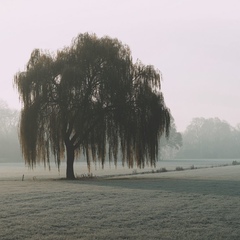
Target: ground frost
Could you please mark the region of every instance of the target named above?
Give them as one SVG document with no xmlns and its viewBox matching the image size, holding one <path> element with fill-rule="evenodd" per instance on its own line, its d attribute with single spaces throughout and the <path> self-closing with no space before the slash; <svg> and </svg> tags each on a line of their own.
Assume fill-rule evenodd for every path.
<svg viewBox="0 0 240 240">
<path fill-rule="evenodd" d="M 6 180 L 0 182 L 0 240 L 26 240 L 45 239 L 49 240 L 96 239 L 181 239 L 201 240 L 208 239 L 215 240 L 240 239 L 239 217 L 240 207 L 239 181 L 226 180 L 184 179 L 176 179 L 152 178 L 147 177 L 135 179 L 99 179 L 68 181 L 61 180 L 21 181 L 14 181 Z"/>
</svg>

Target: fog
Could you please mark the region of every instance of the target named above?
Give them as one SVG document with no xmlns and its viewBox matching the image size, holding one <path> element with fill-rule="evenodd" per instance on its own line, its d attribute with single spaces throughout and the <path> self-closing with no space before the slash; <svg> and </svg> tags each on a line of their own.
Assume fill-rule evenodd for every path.
<svg viewBox="0 0 240 240">
<path fill-rule="evenodd" d="M 193 118 L 184 132 L 177 131 L 173 118 L 171 121 L 171 128 L 168 138 L 163 134 L 160 139 L 159 152 L 157 161 L 161 159 L 159 169 L 166 159 L 167 161 L 177 159 L 173 168 L 177 167 L 177 163 L 186 165 L 186 164 L 178 159 L 189 159 L 194 161 L 192 162 L 187 161 L 188 168 L 194 165 L 196 166 L 198 159 L 206 159 L 210 166 L 214 165 L 211 161 L 219 161 L 223 160 L 232 162 L 237 159 L 236 165 L 240 165 L 240 151 L 239 147 L 240 139 L 240 125 L 234 127 L 225 121 L 221 120 L 218 118 L 211 118 L 208 119 L 202 118 Z M 7 104 L 0 100 L 0 163 L 19 162 L 23 162 L 18 134 L 19 130 L 19 118 L 20 112 L 10 108 Z M 86 155 L 80 155 L 77 160 L 77 162 L 82 162 L 86 163 Z M 92 166 L 90 171 L 103 168 L 99 162 L 99 166 Z M 120 163 L 122 156 L 119 151 L 118 156 L 120 168 L 122 164 Z M 110 167 L 115 168 L 114 163 L 110 163 Z M 54 166 L 54 158 L 52 155 L 52 166 Z M 106 161 L 108 166 L 109 159 L 107 156 Z M 127 171 L 133 171 L 133 168 Z"/>
<path fill-rule="evenodd" d="M 16 72 L 23 69 L 28 60 L 33 49 L 38 48 L 54 51 L 70 44 L 72 39 L 80 33 L 88 32 L 95 33 L 99 36 L 107 35 L 118 38 L 124 43 L 130 46 L 134 60 L 139 59 L 145 64 L 151 64 L 162 71 L 163 77 L 162 88 L 167 106 L 170 108 L 179 131 L 183 131 L 194 117 L 218 117 L 227 121 L 234 126 L 240 122 L 239 101 L 240 78 L 238 72 L 240 56 L 240 17 L 239 13 L 240 5 L 239 0 L 204 0 L 200 1 L 176 0 L 169 1 L 165 0 L 126 0 L 118 1 L 104 0 L 100 1 L 96 0 L 38 0 L 34 1 L 22 0 L 0 0 L 0 30 L 1 34 L 0 45 L 0 98 L 8 102 L 9 106 L 20 109 L 20 105 L 17 92 L 13 87 L 13 77 Z"/>
</svg>

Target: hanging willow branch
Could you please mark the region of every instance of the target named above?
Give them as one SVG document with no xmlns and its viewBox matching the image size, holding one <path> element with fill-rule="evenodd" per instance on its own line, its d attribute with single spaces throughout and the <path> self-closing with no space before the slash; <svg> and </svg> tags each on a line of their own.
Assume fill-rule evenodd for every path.
<svg viewBox="0 0 240 240">
<path fill-rule="evenodd" d="M 160 136 L 165 132 L 168 136 L 170 124 L 170 113 L 165 104 L 161 88 L 161 73 L 152 66 L 146 66 L 139 62 L 133 64 L 130 49 L 119 41 L 108 37 L 98 38 L 94 35 L 83 34 L 74 39 L 71 46 L 60 51 L 54 56 L 39 50 L 34 50 L 24 72 L 20 72 L 15 75 L 14 83 L 18 90 L 23 106 L 20 125 L 20 141 L 24 158 L 29 165 L 33 166 L 38 162 L 49 163 L 52 154 L 55 158 L 58 167 L 66 154 L 67 146 L 72 146 L 76 156 L 86 154 L 89 169 L 91 161 L 100 162 L 103 166 L 107 158 L 116 164 L 119 156 L 118 152 L 122 152 L 122 163 L 130 167 L 134 166 L 143 167 L 147 164 L 155 165 L 158 154 Z"/>
</svg>

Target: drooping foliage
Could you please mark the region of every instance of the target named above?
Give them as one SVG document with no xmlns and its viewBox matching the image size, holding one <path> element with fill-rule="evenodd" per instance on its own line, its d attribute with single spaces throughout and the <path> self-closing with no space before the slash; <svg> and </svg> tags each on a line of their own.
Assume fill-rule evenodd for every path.
<svg viewBox="0 0 240 240">
<path fill-rule="evenodd" d="M 20 124 L 20 139 L 23 155 L 29 165 L 33 166 L 39 161 L 49 164 L 50 155 L 54 155 L 58 166 L 67 153 L 67 158 L 72 158 L 85 153 L 89 169 L 91 161 L 99 161 L 104 165 L 106 158 L 116 163 L 119 149 L 122 154 L 122 162 L 131 168 L 135 163 L 139 167 L 143 167 L 147 164 L 154 165 L 157 159 L 160 136 L 164 133 L 169 134 L 170 114 L 168 109 L 165 105 L 161 89 L 161 73 L 152 66 L 145 66 L 141 62 L 133 63 L 129 47 L 123 44 L 118 40 L 107 37 L 99 38 L 95 35 L 85 33 L 75 38 L 70 46 L 60 50 L 55 54 L 51 54 L 34 49 L 24 72 L 20 72 L 15 75 L 14 82 L 19 92 L 23 105 Z"/>
<path fill-rule="evenodd" d="M 170 129 L 169 136 L 167 137 L 164 135 L 161 136 L 160 141 L 160 159 L 165 159 L 163 160 L 170 159 L 174 159 L 179 151 L 181 149 L 183 140 L 182 139 L 182 135 L 181 133 L 177 131 L 177 126 L 176 128 L 175 122 L 173 117 L 171 117 L 170 126 L 171 124 Z"/>
</svg>

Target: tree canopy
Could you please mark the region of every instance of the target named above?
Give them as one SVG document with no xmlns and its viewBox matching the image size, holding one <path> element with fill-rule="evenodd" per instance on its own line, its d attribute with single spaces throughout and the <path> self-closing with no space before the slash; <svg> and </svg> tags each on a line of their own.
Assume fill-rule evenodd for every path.
<svg viewBox="0 0 240 240">
<path fill-rule="evenodd" d="M 205 159 L 220 158 L 240 158 L 240 133 L 239 128 L 235 128 L 230 125 L 225 121 L 221 120 L 218 118 L 211 118 L 207 119 L 203 118 L 194 118 L 187 128 L 183 135 L 183 146 L 177 154 L 177 158 Z"/>
<path fill-rule="evenodd" d="M 169 136 L 162 135 L 160 139 L 160 158 L 165 160 L 168 159 L 174 159 L 181 148 L 182 146 L 182 135 L 179 131 L 178 133 L 173 117 L 171 117 L 170 125 L 170 129 Z"/>
<path fill-rule="evenodd" d="M 104 165 L 106 158 L 117 163 L 118 150 L 122 153 L 122 163 L 132 168 L 135 163 L 138 167 L 143 167 L 147 164 L 155 165 L 158 153 L 158 145 L 160 137 L 164 132 L 168 135 L 170 124 L 170 113 L 165 104 L 161 88 L 161 73 L 152 66 L 143 64 L 139 61 L 133 63 L 129 46 L 122 44 L 119 40 L 108 37 L 99 38 L 94 34 L 85 33 L 78 36 L 73 40 L 71 45 L 60 50 L 53 54 L 37 49 L 33 51 L 24 71 L 15 74 L 14 83 L 18 90 L 23 106 L 21 113 L 20 128 L 20 141 L 24 158 L 29 165 L 34 166 L 38 161 L 48 165 L 52 154 L 59 166 L 62 159 L 67 155 L 67 178 L 74 178 L 73 163 L 75 157 L 85 153 L 89 170 L 92 162 L 100 161 Z"/>
<path fill-rule="evenodd" d="M 18 156 L 21 156 L 18 139 L 18 131 L 17 133 L 18 128 L 19 112 L 16 110 L 10 109 L 6 103 L 4 101 L 0 100 L 0 162 L 3 161 L 18 161 L 23 160 Z"/>
</svg>

